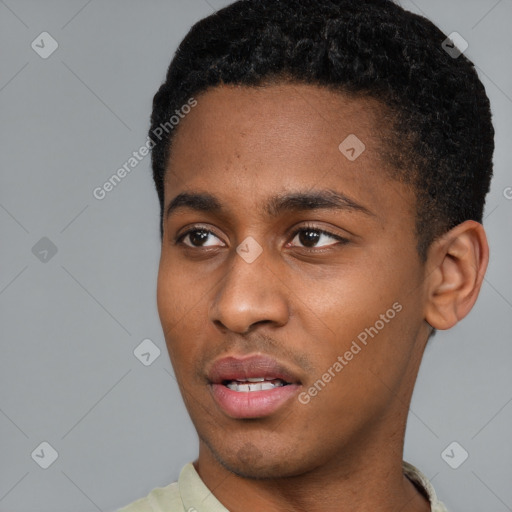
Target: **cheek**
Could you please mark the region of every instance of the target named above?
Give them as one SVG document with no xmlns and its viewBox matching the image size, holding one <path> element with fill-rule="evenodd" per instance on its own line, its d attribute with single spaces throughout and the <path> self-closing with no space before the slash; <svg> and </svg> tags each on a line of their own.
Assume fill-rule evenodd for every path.
<svg viewBox="0 0 512 512">
<path fill-rule="evenodd" d="M 161 261 L 158 275 L 157 286 L 157 304 L 160 320 L 165 333 L 177 320 L 179 312 L 177 307 L 178 303 L 176 295 L 176 282 L 174 282 L 172 276 L 167 270 L 165 264 Z"/>
<path fill-rule="evenodd" d="M 177 378 L 181 386 L 186 385 L 190 380 L 190 375 L 195 372 L 197 361 L 200 360 L 205 348 L 205 331 L 208 327 L 207 320 L 210 296 L 208 292 L 214 284 L 214 280 L 209 280 L 210 275 L 199 276 L 197 272 L 188 270 L 173 257 L 166 254 L 164 249 L 160 262 L 157 284 L 157 306 L 169 356 Z"/>
<path fill-rule="evenodd" d="M 341 364 L 334 369 L 335 377 L 319 401 L 318 406 L 324 405 L 327 414 L 335 416 L 343 411 L 356 417 L 362 403 L 370 411 L 379 411 L 388 406 L 399 391 L 404 375 L 408 374 L 408 369 L 414 360 L 413 353 L 418 347 L 416 340 L 421 322 L 421 301 L 402 281 L 382 273 L 371 279 L 360 275 L 359 285 L 337 294 L 339 301 L 335 309 L 325 316 L 332 319 L 331 325 L 335 325 L 335 333 L 331 336 L 332 346 L 329 351 L 322 353 L 322 362 L 317 361 L 318 378 L 333 368 L 340 355 L 342 359 Z"/>
<path fill-rule="evenodd" d="M 289 276 L 289 285 L 293 292 L 291 296 L 294 303 L 297 316 L 305 316 L 309 319 L 307 323 L 310 327 L 317 325 L 318 332 L 328 336 L 332 340 L 340 340 L 342 349 L 343 342 L 348 340 L 355 336 L 366 327 L 373 325 L 380 315 L 386 313 L 398 299 L 397 286 L 393 285 L 391 277 L 378 270 L 367 265 L 349 264 L 333 268 L 332 272 L 319 278 L 304 279 L 304 274 Z"/>
<path fill-rule="evenodd" d="M 194 288 L 189 279 L 175 267 L 168 264 L 164 255 L 162 255 L 159 270 L 157 284 L 157 304 L 158 312 L 164 335 L 171 360 L 180 356 L 181 348 L 178 340 L 188 339 L 183 334 L 184 330 L 191 327 L 187 323 L 189 320 L 189 315 L 193 315 L 194 305 L 197 301 L 194 295 Z"/>
<path fill-rule="evenodd" d="M 199 298 L 202 290 L 199 286 L 200 282 L 194 278 L 194 274 L 184 270 L 182 265 L 174 261 L 170 254 L 163 248 L 160 261 L 157 284 L 157 300 L 158 310 L 162 325 L 172 325 L 185 316 Z"/>
<path fill-rule="evenodd" d="M 308 290 L 295 302 L 300 320 L 298 327 L 303 329 L 306 336 L 298 337 L 306 342 L 300 349 L 310 354 L 319 377 L 336 363 L 338 357 L 347 354 L 348 364 L 344 374 L 358 382 L 365 381 L 374 373 L 386 375 L 399 374 L 407 364 L 408 355 L 413 348 L 417 329 L 421 321 L 421 302 L 415 290 L 419 285 L 418 273 L 412 267 L 408 268 L 406 262 L 391 258 L 386 261 L 376 258 L 354 264 L 348 264 L 333 271 L 331 275 L 312 282 L 302 281 L 302 286 L 293 290 L 297 297 L 300 289 Z"/>
</svg>

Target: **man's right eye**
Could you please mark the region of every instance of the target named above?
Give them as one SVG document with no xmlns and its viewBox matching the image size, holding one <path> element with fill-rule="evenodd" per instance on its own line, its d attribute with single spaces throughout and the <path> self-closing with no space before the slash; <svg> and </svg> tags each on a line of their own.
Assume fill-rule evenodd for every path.
<svg viewBox="0 0 512 512">
<path fill-rule="evenodd" d="M 204 228 L 199 228 L 195 227 L 197 228 L 192 228 L 187 231 L 179 236 L 176 240 L 176 244 L 183 244 L 189 247 L 197 248 L 204 247 L 219 246 L 219 244 L 215 244 L 213 240 L 210 244 L 211 237 L 219 239 L 212 231 Z M 188 244 L 184 241 L 188 239 Z"/>
</svg>

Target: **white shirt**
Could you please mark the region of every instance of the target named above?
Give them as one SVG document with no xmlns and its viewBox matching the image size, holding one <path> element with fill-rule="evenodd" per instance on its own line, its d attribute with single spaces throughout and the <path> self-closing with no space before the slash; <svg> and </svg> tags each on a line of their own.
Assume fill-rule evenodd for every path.
<svg viewBox="0 0 512 512">
<path fill-rule="evenodd" d="M 229 512 L 215 497 L 204 483 L 195 469 L 192 463 L 188 463 L 181 470 L 178 481 L 163 487 L 154 488 L 146 497 L 139 499 L 117 511 L 118 512 Z M 431 512 L 448 512 L 443 503 L 438 500 L 434 488 L 425 475 L 412 465 L 403 460 L 403 472 L 429 500 L 431 505 Z"/>
</svg>

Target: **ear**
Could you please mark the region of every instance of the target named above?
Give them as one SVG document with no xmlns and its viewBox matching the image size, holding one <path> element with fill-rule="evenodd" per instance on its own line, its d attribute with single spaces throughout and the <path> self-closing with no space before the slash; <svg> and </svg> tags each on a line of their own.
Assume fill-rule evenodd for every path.
<svg viewBox="0 0 512 512">
<path fill-rule="evenodd" d="M 489 250 L 487 240 L 483 226 L 478 222 L 470 220 L 458 225 L 434 242 L 429 249 L 427 260 L 425 319 L 433 328 L 442 330 L 451 328 L 469 313 L 477 299 L 489 260 Z"/>
</svg>

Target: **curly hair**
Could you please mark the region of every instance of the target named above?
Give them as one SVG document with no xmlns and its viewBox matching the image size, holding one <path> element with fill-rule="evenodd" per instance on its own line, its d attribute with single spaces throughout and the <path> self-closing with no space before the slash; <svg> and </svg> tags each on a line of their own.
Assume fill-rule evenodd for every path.
<svg viewBox="0 0 512 512">
<path fill-rule="evenodd" d="M 314 84 L 352 97 L 369 97 L 379 101 L 388 122 L 380 137 L 385 141 L 381 156 L 393 170 L 394 178 L 412 186 L 416 197 L 416 224 L 417 246 L 421 259 L 425 261 L 427 249 L 436 238 L 463 221 L 470 219 L 481 222 L 487 193 L 490 186 L 494 137 L 489 100 L 472 62 L 462 54 L 455 59 L 441 46 L 447 36 L 428 19 L 405 10 L 390 0 L 239 0 L 196 23 L 180 44 L 169 66 L 165 81 L 154 96 L 149 136 L 192 97 L 221 84 L 232 84 L 255 87 L 284 82 Z M 153 176 L 161 205 L 160 232 L 163 237 L 164 179 L 175 130 L 167 130 L 152 148 Z"/>
</svg>

